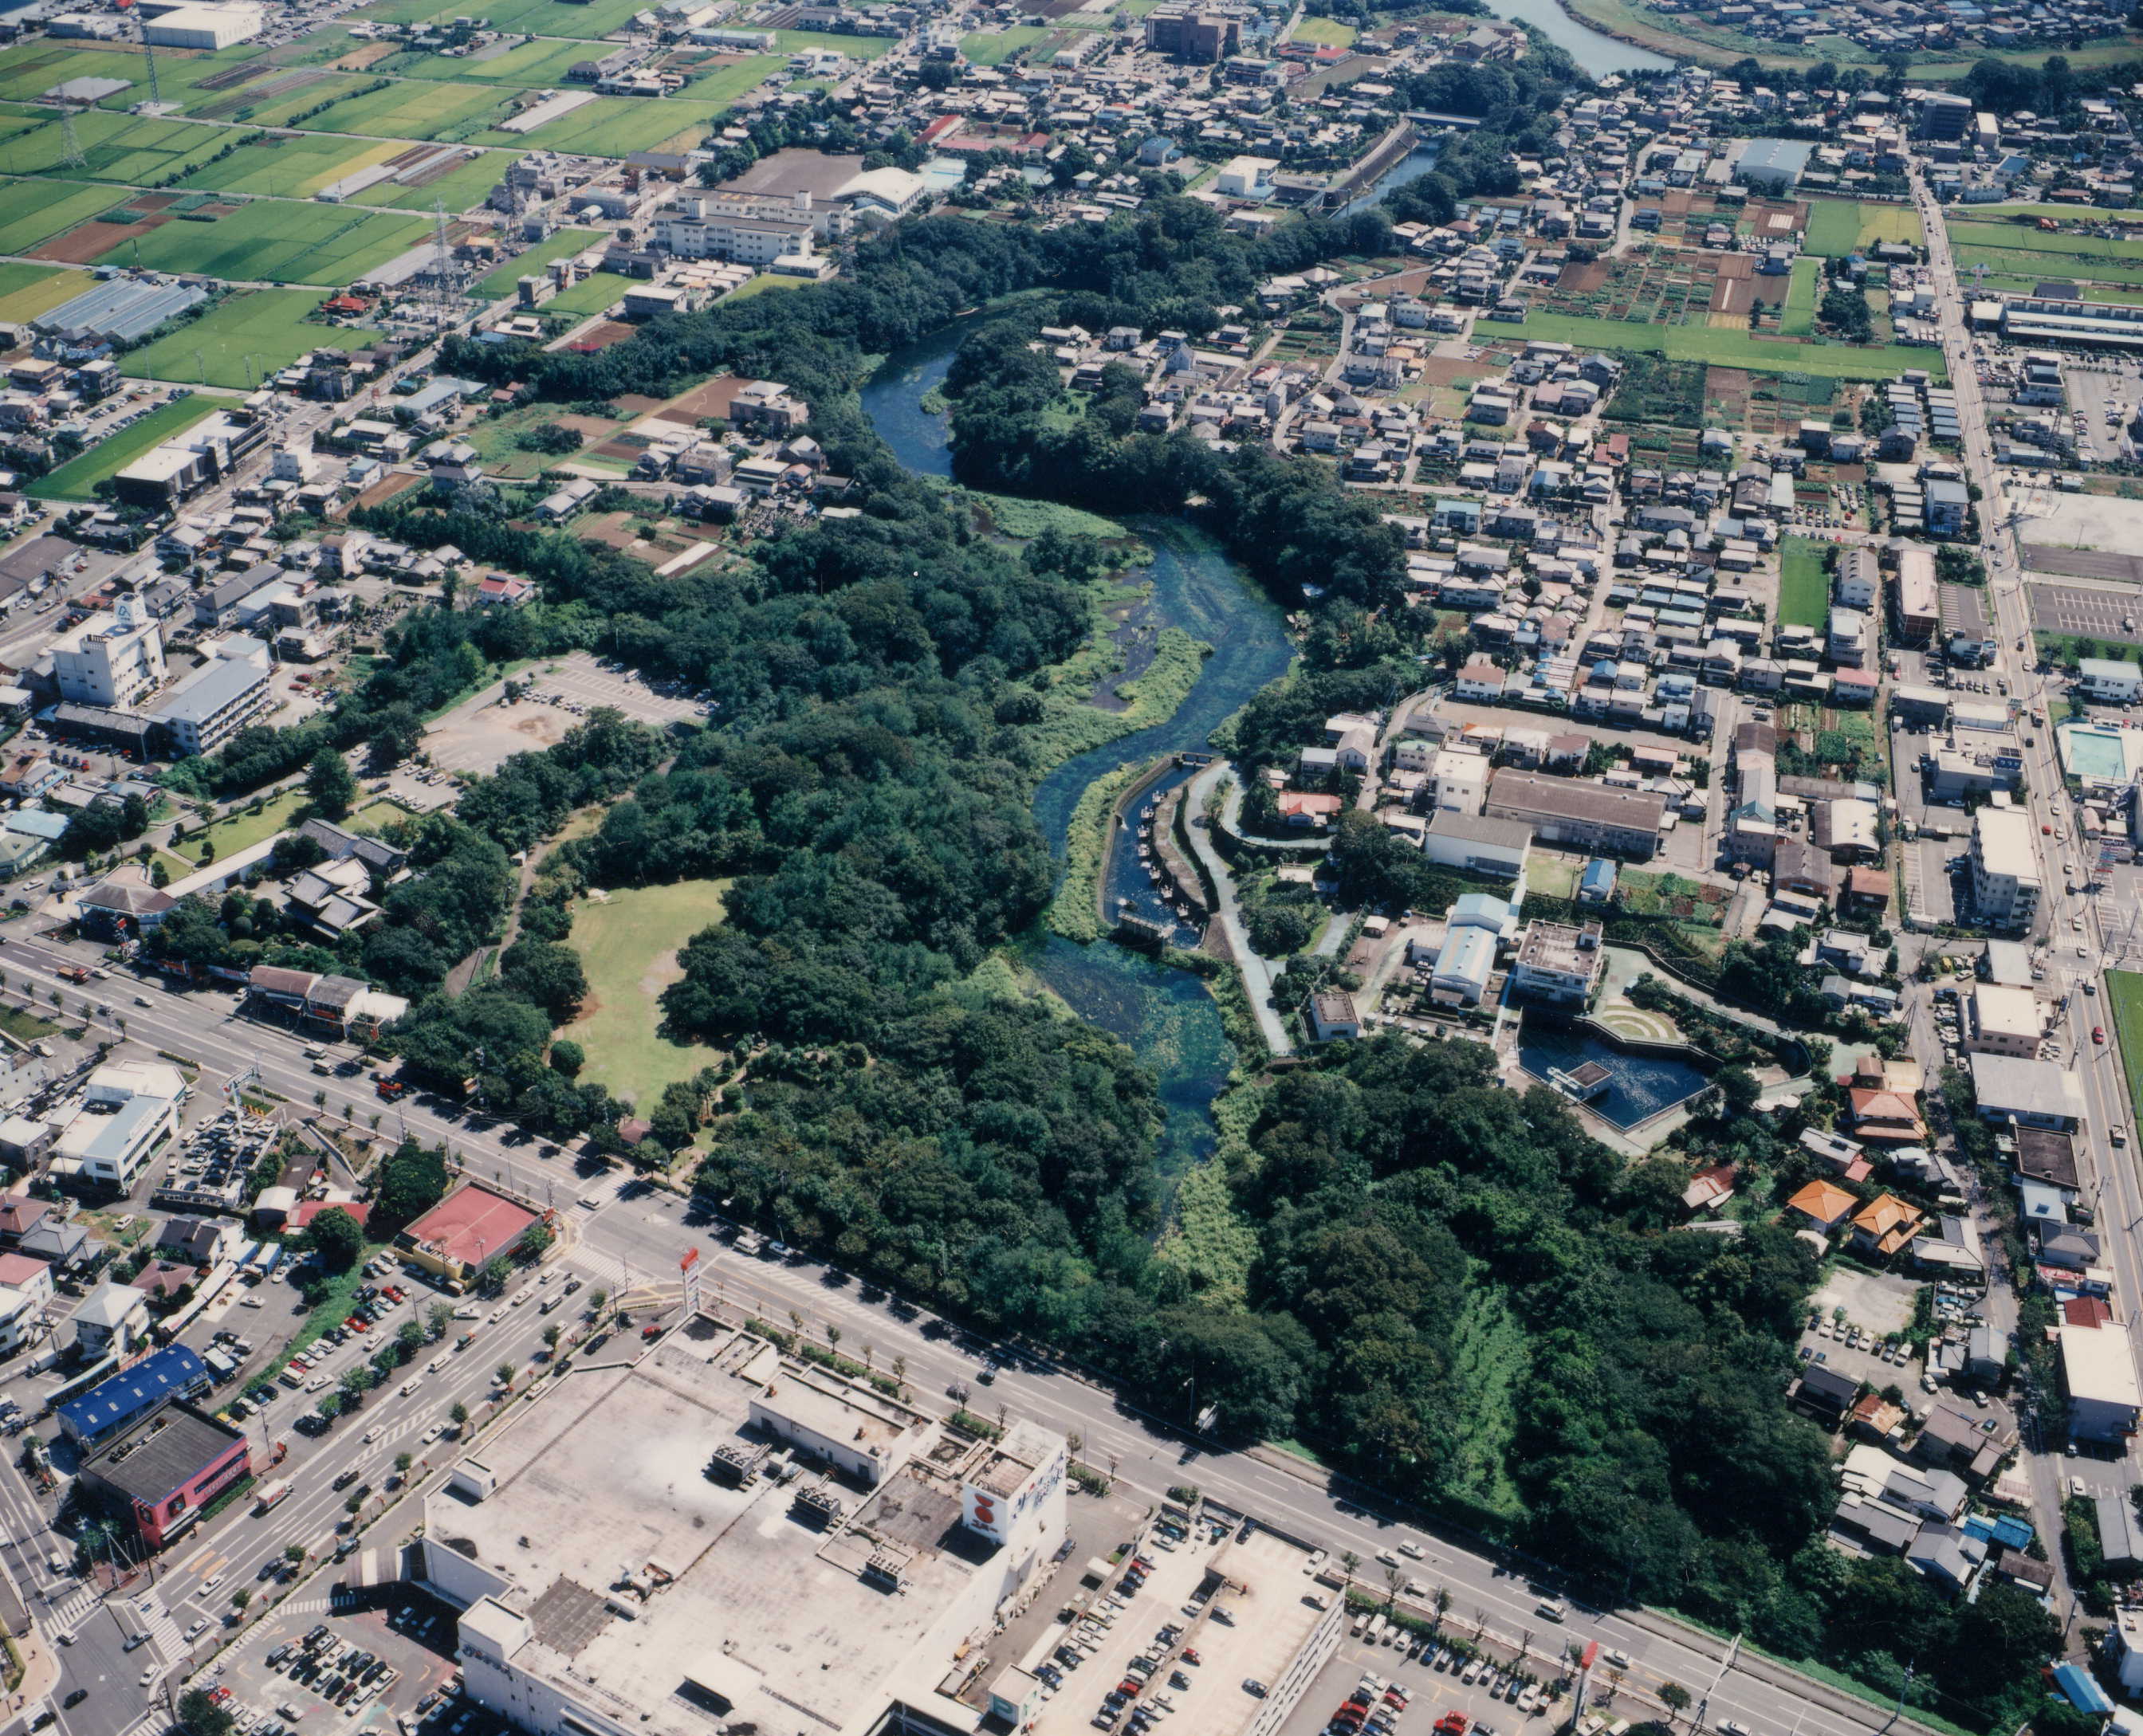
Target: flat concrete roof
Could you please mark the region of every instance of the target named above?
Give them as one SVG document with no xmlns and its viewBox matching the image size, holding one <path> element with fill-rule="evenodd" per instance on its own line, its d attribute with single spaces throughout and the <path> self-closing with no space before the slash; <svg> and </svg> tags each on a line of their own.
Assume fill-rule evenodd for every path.
<svg viewBox="0 0 2143 1736">
<path fill-rule="evenodd" d="M 864 158 L 859 155 L 829 155 L 810 150 L 788 146 L 760 159 L 743 173 L 721 183 L 716 191 L 793 199 L 799 192 L 810 192 L 815 203 L 829 200 L 864 171 Z"/>
<path fill-rule="evenodd" d="M 497 1479 L 483 1501 L 441 1492 L 427 1501 L 428 1537 L 514 1580 L 502 1601 L 532 1622 L 535 1636 L 514 1659 L 517 1668 L 564 1679 L 577 1694 L 596 1683 L 656 1736 L 713 1736 L 717 1720 L 686 1682 L 713 1687 L 764 1729 L 795 1727 L 800 1712 L 812 1724 L 838 1731 L 888 1702 L 894 1680 L 933 1682 L 952 1667 L 951 1638 L 936 1632 L 995 1547 L 961 1525 L 958 1474 L 980 1456 L 980 1444 L 933 1432 L 915 1459 L 870 1495 L 835 1481 L 824 1485 L 844 1510 L 841 1524 L 824 1529 L 794 1507 L 796 1492 L 818 1481 L 807 1474 L 786 1483 L 765 1474 L 745 1489 L 713 1481 L 706 1467 L 720 1446 L 765 1447 L 746 1426 L 767 1380 L 789 1384 L 772 1346 L 701 1318 L 633 1367 L 576 1372 L 466 1462 Z M 628 1620 L 606 1606 L 634 1595 L 612 1589 L 651 1566 L 671 1577 Z M 879 1547 L 903 1558 L 898 1590 L 863 1572 Z"/>
</svg>

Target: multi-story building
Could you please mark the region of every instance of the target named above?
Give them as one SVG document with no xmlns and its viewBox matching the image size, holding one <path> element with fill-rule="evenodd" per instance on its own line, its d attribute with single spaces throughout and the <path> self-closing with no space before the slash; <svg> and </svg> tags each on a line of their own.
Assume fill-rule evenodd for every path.
<svg viewBox="0 0 2143 1736">
<path fill-rule="evenodd" d="M 1146 45 L 1150 51 L 1210 65 L 1236 53 L 1240 45 L 1240 27 L 1238 19 L 1221 13 L 1180 7 L 1158 8 L 1146 17 L 1145 37 Z"/>
<path fill-rule="evenodd" d="M 1611 853 L 1648 860 L 1655 853 L 1665 809 L 1665 798 L 1656 794 L 1617 789 L 1595 783 L 1535 774 L 1507 769 L 1497 769 L 1491 779 L 1484 813 L 1490 818 L 1516 820 L 1528 825 L 1537 841 L 1600 853 Z"/>
<path fill-rule="evenodd" d="M 1512 995 L 1570 1007 L 1584 1007 L 1598 982 L 1605 961 L 1602 925 L 1596 921 L 1580 927 L 1537 920 L 1528 926 L 1508 979 Z"/>
<path fill-rule="evenodd" d="M 2028 814 L 2016 808 L 1989 805 L 1977 811 L 1969 856 L 1974 912 L 1980 922 L 1990 927 L 2027 929 L 2035 922 L 2039 912 L 2042 888 L 2038 855 Z"/>
<path fill-rule="evenodd" d="M 181 681 L 155 710 L 177 755 L 210 754 L 233 735 L 273 709 L 272 663 L 266 645 L 247 636 L 234 635 L 220 643 L 207 660 Z"/>
<path fill-rule="evenodd" d="M 656 213 L 654 236 L 659 246 L 680 258 L 725 260 L 764 267 L 785 259 L 809 259 L 816 240 L 844 232 L 847 215 L 839 207 L 815 205 L 810 193 L 799 193 L 793 199 L 712 190 L 681 198 Z"/>
<path fill-rule="evenodd" d="M 113 710 L 131 707 L 161 685 L 166 673 L 160 626 L 154 619 L 136 615 L 131 599 L 121 599 L 114 611 L 97 611 L 52 640 L 49 647 L 53 680 L 63 700 Z"/>
<path fill-rule="evenodd" d="M 160 1551 L 192 1529 L 219 1494 L 251 1473 L 250 1443 L 247 1435 L 186 1404 L 166 1403 L 100 1450 L 81 1466 L 81 1481 L 85 1496 L 126 1525 L 144 1548 Z"/>
</svg>

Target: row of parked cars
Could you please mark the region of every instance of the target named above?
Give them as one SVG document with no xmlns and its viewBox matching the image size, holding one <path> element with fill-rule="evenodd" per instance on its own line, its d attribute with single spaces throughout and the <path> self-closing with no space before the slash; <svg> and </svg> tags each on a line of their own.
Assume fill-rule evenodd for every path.
<svg viewBox="0 0 2143 1736">
<path fill-rule="evenodd" d="M 278 1647 L 267 1655 L 268 1668 L 287 1674 L 294 1682 L 309 1687 L 323 1699 L 354 1718 L 369 1701 L 389 1690 L 399 1678 L 399 1672 L 384 1660 L 351 1642 L 338 1640 L 325 1624 L 319 1624 L 299 1641 Z M 278 1714 L 294 1722 L 304 1716 L 301 1709 L 287 1705 L 278 1708 Z"/>
<path fill-rule="evenodd" d="M 1408 1707 L 1410 1698 L 1406 1689 L 1370 1672 L 1365 1672 L 1348 1699 L 1332 1715 L 1325 1728 L 1325 1736 L 1394 1736 L 1399 1718 Z M 1446 1731 L 1447 1719 L 1438 1725 L 1439 1736 L 1464 1736 L 1465 1721 L 1462 1714 L 1451 1714 L 1458 1720 L 1457 1729 Z"/>
</svg>

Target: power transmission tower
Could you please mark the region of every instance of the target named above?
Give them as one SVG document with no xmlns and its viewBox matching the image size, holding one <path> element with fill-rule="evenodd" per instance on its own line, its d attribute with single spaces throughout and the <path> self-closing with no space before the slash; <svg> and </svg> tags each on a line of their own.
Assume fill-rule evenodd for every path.
<svg viewBox="0 0 2143 1736">
<path fill-rule="evenodd" d="M 147 38 L 145 29 L 143 42 L 146 65 L 152 106 L 161 111 L 162 106 L 157 68 L 152 45 Z"/>
<path fill-rule="evenodd" d="M 439 324 L 443 327 L 453 319 L 456 294 L 452 255 L 448 239 L 448 219 L 443 198 L 435 198 L 435 274 Z"/>
<path fill-rule="evenodd" d="M 86 167 L 86 160 L 81 147 L 76 126 L 76 111 L 72 101 L 62 99 L 61 108 L 63 146 L 61 166 L 70 168 Z"/>
</svg>

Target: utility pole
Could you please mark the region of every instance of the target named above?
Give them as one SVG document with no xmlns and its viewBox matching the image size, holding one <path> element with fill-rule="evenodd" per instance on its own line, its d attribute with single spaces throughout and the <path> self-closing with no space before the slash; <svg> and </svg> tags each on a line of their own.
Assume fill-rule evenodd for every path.
<svg viewBox="0 0 2143 1736">
<path fill-rule="evenodd" d="M 81 147 L 75 121 L 76 108 L 70 99 L 62 98 L 61 101 L 61 116 L 62 133 L 62 152 L 60 166 L 79 169 L 86 166 L 86 159 Z"/>
</svg>

